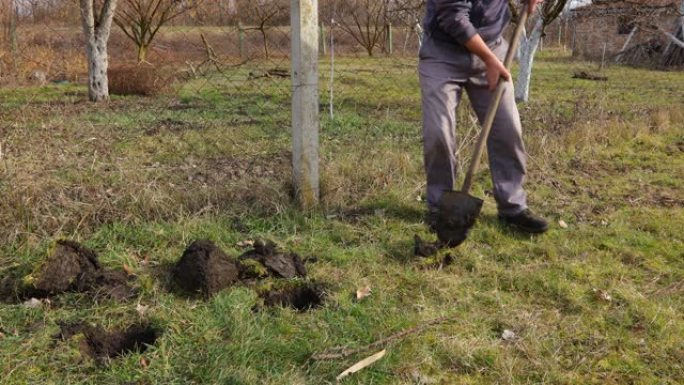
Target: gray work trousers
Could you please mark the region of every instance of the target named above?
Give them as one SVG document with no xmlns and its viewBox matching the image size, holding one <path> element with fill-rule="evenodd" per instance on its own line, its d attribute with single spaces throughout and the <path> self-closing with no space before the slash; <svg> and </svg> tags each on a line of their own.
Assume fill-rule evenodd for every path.
<svg viewBox="0 0 684 385">
<path fill-rule="evenodd" d="M 432 39 L 428 36 L 423 43 L 420 53 L 419 72 L 422 100 L 424 153 L 424 159 L 427 178 L 427 202 L 430 210 L 435 210 L 443 192 L 454 188 L 456 137 L 456 109 L 460 101 L 463 89 L 467 92 L 472 105 L 480 121 L 484 120 L 492 95 L 488 89 L 485 74 L 486 69 L 482 60 L 461 46 Z M 526 195 L 523 186 L 526 169 L 526 153 L 524 148 L 520 118 L 515 101 L 512 82 L 508 82 L 487 143 L 487 147 L 495 197 L 500 215 L 515 215 L 527 208 Z M 502 37 L 489 44 L 493 52 L 503 61 L 508 45 Z"/>
</svg>

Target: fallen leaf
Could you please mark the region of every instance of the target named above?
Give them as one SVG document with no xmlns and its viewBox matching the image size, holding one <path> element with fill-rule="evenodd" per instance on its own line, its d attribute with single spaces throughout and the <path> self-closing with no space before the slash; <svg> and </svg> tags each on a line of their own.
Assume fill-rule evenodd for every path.
<svg viewBox="0 0 684 385">
<path fill-rule="evenodd" d="M 24 307 L 33 309 L 41 307 L 43 304 L 41 300 L 35 298 L 31 298 L 31 299 L 24 302 L 23 305 Z"/>
<path fill-rule="evenodd" d="M 598 299 L 606 302 L 610 302 L 612 301 L 612 297 L 607 291 L 598 289 L 593 289 L 593 290 L 596 295 Z"/>
<path fill-rule="evenodd" d="M 566 229 L 568 228 L 568 224 L 563 220 L 559 220 L 558 223 L 561 228 Z"/>
<path fill-rule="evenodd" d="M 339 381 L 345 378 L 350 375 L 355 373 L 371 365 L 385 356 L 387 350 L 383 349 L 383 350 L 364 359 L 351 366 L 336 377 L 336 380 Z"/>
<path fill-rule="evenodd" d="M 149 308 L 149 306 L 145 306 L 139 303 L 138 303 L 136 307 L 136 311 L 138 312 L 140 316 L 144 316 L 144 315 L 147 311 Z"/>
<path fill-rule="evenodd" d="M 148 361 L 144 358 L 146 357 L 141 356 L 139 361 L 141 366 L 142 367 L 146 369 L 149 365 Z"/>
<path fill-rule="evenodd" d="M 240 241 L 235 244 L 239 247 L 243 248 L 250 247 L 254 246 L 254 240 L 242 240 L 244 241 Z"/>
<path fill-rule="evenodd" d="M 133 268 L 126 264 L 123 264 L 123 267 L 122 267 L 125 273 L 130 276 L 135 276 L 136 274 Z"/>
<path fill-rule="evenodd" d="M 517 338 L 517 337 L 516 333 L 510 330 L 507 329 L 503 331 L 501 338 L 506 341 L 511 341 Z"/>
<path fill-rule="evenodd" d="M 372 291 L 371 287 L 369 286 L 364 286 L 366 287 L 359 288 L 356 292 L 356 299 L 360 301 L 361 300 L 371 295 Z"/>
</svg>

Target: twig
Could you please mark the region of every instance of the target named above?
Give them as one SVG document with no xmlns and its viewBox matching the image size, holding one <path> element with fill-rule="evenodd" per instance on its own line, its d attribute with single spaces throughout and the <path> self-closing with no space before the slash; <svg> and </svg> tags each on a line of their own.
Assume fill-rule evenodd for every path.
<svg viewBox="0 0 684 385">
<path fill-rule="evenodd" d="M 335 347 L 321 353 L 314 354 L 311 359 L 315 361 L 340 359 L 348 357 L 367 350 L 378 348 L 396 340 L 402 339 L 410 335 L 422 333 L 424 331 L 433 326 L 445 323 L 453 320 L 456 316 L 447 316 L 431 320 L 426 322 L 421 325 L 406 329 L 390 336 L 359 348 L 351 349 L 344 347 Z"/>
</svg>

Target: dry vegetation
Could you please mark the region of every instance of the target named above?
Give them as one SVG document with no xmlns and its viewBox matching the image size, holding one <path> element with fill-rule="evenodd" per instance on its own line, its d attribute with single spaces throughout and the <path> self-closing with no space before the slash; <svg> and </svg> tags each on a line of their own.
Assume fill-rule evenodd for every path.
<svg viewBox="0 0 684 385">
<path fill-rule="evenodd" d="M 497 223 L 491 198 L 469 242 L 452 252 L 453 265 L 442 268 L 413 256 L 413 234 L 430 237 L 423 222 L 424 211 L 419 99 L 414 59 L 338 59 L 335 83 L 335 119 L 324 118 L 321 135 L 323 206 L 312 213 L 299 213 L 290 197 L 289 79 L 259 75 L 275 66 L 287 67 L 286 59 L 255 60 L 239 66 L 210 67 L 196 77 L 181 77 L 152 97 L 117 96 L 107 105 L 85 103 L 85 88 L 77 82 L 0 89 L 0 276 L 19 279 L 28 275 L 57 238 L 75 239 L 98 251 L 103 265 L 133 270 L 140 296 L 133 301 L 96 301 L 76 292 L 35 309 L 0 303 L 0 370 L 4 383 L 140 383 L 317 384 L 329 382 L 359 357 L 329 362 L 309 362 L 310 355 L 336 345 L 361 346 L 433 318 L 449 315 L 454 321 L 391 345 L 387 358 L 349 379 L 349 383 L 413 384 L 431 380 L 437 383 L 671 384 L 682 383 L 682 309 L 684 198 L 681 193 L 684 167 L 681 97 L 684 81 L 681 72 L 656 72 L 618 67 L 606 68 L 607 83 L 572 79 L 575 70 L 592 71 L 593 65 L 574 61 L 554 50 L 541 53 L 531 103 L 521 109 L 530 159 L 529 187 L 534 207 L 554 222 L 554 228 L 544 237 L 524 237 L 509 232 Z M 177 261 L 190 240 L 209 238 L 233 257 L 243 252 L 238 242 L 261 237 L 271 238 L 302 255 L 319 257 L 307 266 L 313 279 L 328 283 L 326 305 L 303 314 L 286 309 L 252 312 L 259 299 L 258 290 L 247 287 L 225 290 L 206 302 L 179 297 L 166 291 L 163 270 Z M 85 321 L 116 330 L 143 320 L 165 329 L 152 348 L 101 364 L 80 354 L 78 341 L 52 342 L 62 321 Z M 188 60 L 205 61 L 206 50 L 197 32 L 172 27 L 159 36 L 156 50 L 160 63 L 169 58 L 174 71 L 183 70 Z M 221 30 L 206 30 L 207 41 L 222 55 L 236 42 L 223 40 Z M 459 136 L 471 139 L 475 131 L 472 115 L 461 109 Z M 478 177 L 476 195 L 487 196 L 491 184 L 485 171 Z M 350 295 L 364 285 L 373 286 L 372 295 L 360 303 Z M 115 39 L 111 49 L 134 57 L 134 51 Z M 328 61 L 321 62 L 321 87 L 327 89 Z M 501 340 L 504 329 L 515 332 L 514 340 Z M 470 146 L 457 155 L 465 163 Z M 563 219 L 568 229 L 555 225 Z"/>
</svg>

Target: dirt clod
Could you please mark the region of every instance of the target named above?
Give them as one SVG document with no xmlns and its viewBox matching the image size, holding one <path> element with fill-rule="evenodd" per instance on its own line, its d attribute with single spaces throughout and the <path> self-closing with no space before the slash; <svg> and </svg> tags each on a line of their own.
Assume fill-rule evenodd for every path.
<svg viewBox="0 0 684 385">
<path fill-rule="evenodd" d="M 55 246 L 36 272 L 34 281 L 26 287 L 20 289 L 19 297 L 47 297 L 67 292 L 85 292 L 92 293 L 94 297 L 101 297 L 112 298 L 121 300 L 132 297 L 135 293 L 135 289 L 129 286 L 129 276 L 122 270 L 110 270 L 102 268 L 99 263 L 95 252 L 74 241 L 62 240 L 56 242 Z"/>
<path fill-rule="evenodd" d="M 277 247 L 273 242 L 259 240 L 254 242 L 254 249 L 247 252 L 240 257 L 241 260 L 255 260 L 267 268 L 268 272 L 275 276 L 275 277 L 289 279 L 297 277 L 306 277 L 307 271 L 305 266 L 300 256 L 294 253 L 285 254 L 279 251 Z"/>
<path fill-rule="evenodd" d="M 289 307 L 301 312 L 322 306 L 324 302 L 325 296 L 324 291 L 321 285 L 313 284 L 308 284 L 304 285 L 297 285 L 267 292 L 261 295 L 264 301 L 264 305 L 271 307 L 278 306 Z"/>
<path fill-rule="evenodd" d="M 205 240 L 199 240 L 192 243 L 185 251 L 180 260 L 175 266 L 173 270 L 173 277 L 176 283 L 184 290 L 194 293 L 201 293 L 206 296 L 210 296 L 231 285 L 238 281 L 240 270 L 235 262 L 231 261 L 227 255 L 211 241 Z"/>
<path fill-rule="evenodd" d="M 414 237 L 414 255 L 421 257 L 430 257 L 436 255 L 441 247 L 442 247 L 442 243 L 438 241 L 436 242 L 430 242 L 424 241 L 420 236 L 416 235 Z"/>
<path fill-rule="evenodd" d="M 52 252 L 46 259 L 40 269 L 34 285 L 37 290 L 50 294 L 56 294 L 68 291 L 85 291 L 91 287 L 98 276 L 100 269 L 95 252 L 75 242 L 66 240 L 60 240 L 56 244 Z"/>
</svg>

